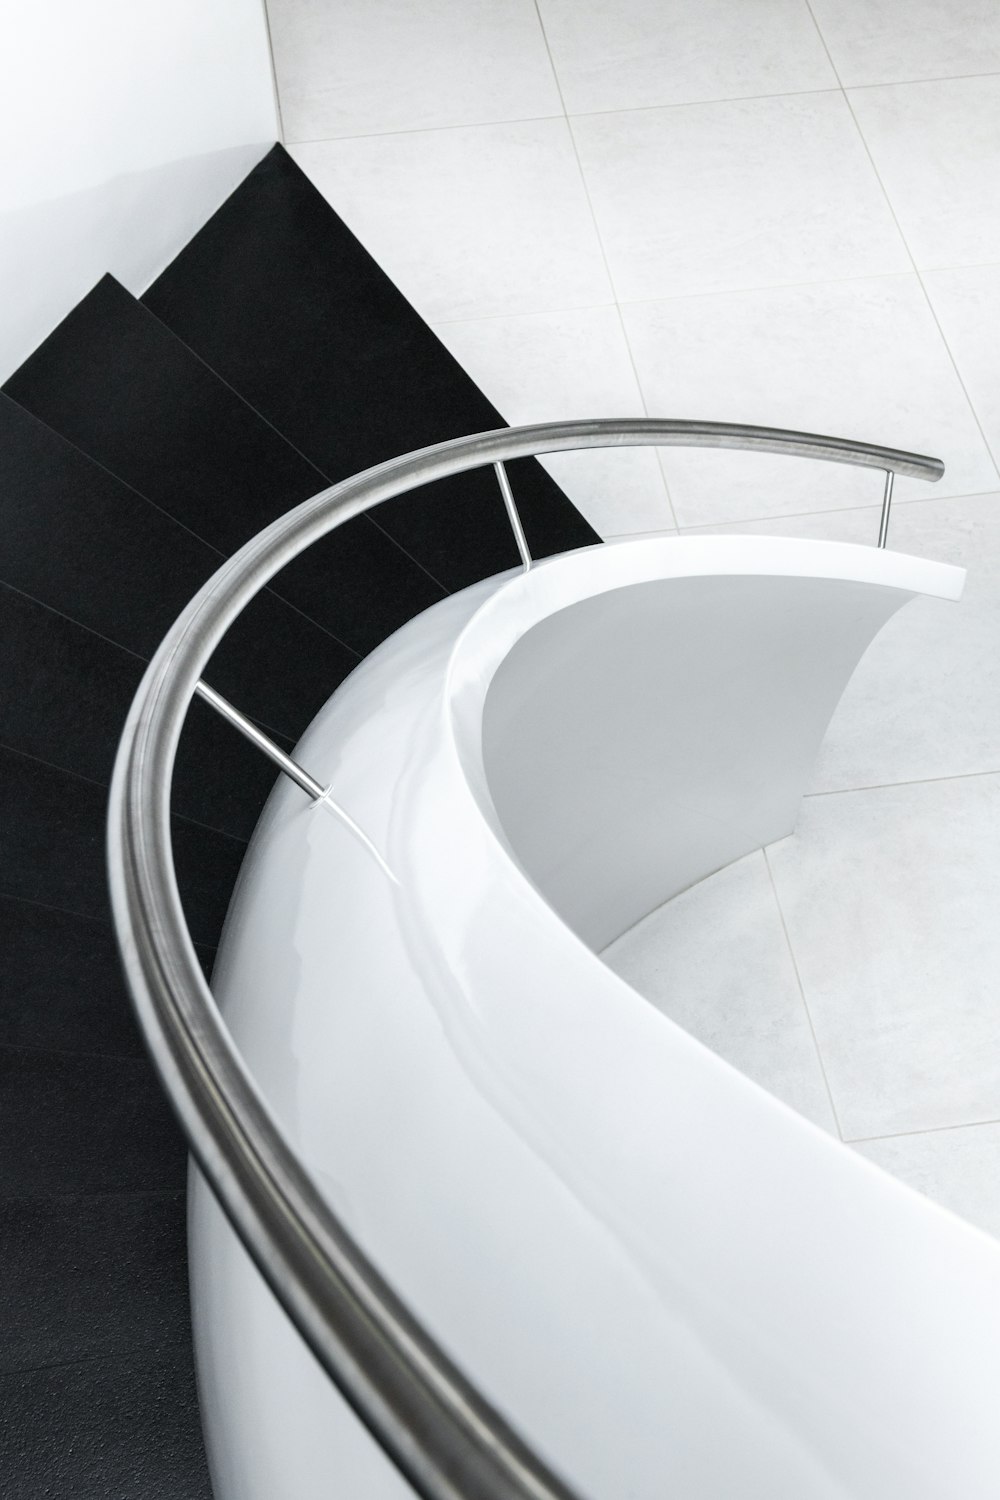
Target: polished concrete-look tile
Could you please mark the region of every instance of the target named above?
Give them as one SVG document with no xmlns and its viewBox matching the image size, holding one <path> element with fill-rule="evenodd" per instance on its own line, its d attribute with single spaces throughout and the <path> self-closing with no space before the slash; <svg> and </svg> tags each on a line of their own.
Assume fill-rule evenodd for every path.
<svg viewBox="0 0 1000 1500">
<path fill-rule="evenodd" d="M 993 1120 L 1000 1116 L 1000 1005 L 995 977 L 1000 970 L 1000 869 L 995 858 L 1000 836 L 1000 774 L 807 797 L 794 835 L 771 848 L 768 855 L 842 1132 L 848 1140 Z"/>
<path fill-rule="evenodd" d="M 612 302 L 612 294 L 566 121 L 554 119 L 324 142 L 291 147 L 293 157 L 418 311 L 431 322 L 558 309 Z"/>
<path fill-rule="evenodd" d="M 843 96 L 838 91 L 812 94 L 575 117 L 571 122 L 618 299 L 625 303 L 694 293 L 899 272 L 910 268 L 910 261 Z"/>
<path fill-rule="evenodd" d="M 436 333 L 511 424 L 612 415 L 624 417 L 642 416 L 645 409 L 616 307 L 598 308 L 439 324 Z M 617 449 L 562 455 L 542 461 L 601 536 L 671 527 L 673 519 L 655 451 L 648 449 Z"/>
<path fill-rule="evenodd" d="M 865 1142 L 854 1148 L 874 1163 L 941 1205 L 995 1236 L 1000 1236 L 1000 1124 L 994 1123 L 899 1136 Z"/>
<path fill-rule="evenodd" d="M 999 264 L 926 272 L 923 278 L 927 293 L 961 375 L 971 403 L 994 455 L 1000 455 L 1000 380 L 997 367 L 998 330 L 1000 326 L 1000 268 Z"/>
<path fill-rule="evenodd" d="M 917 277 L 913 274 L 653 302 L 623 307 L 625 324 L 648 409 L 664 415 L 738 421 L 832 434 L 938 455 L 946 462 L 946 477 L 933 489 L 918 480 L 899 480 L 899 496 L 966 494 L 997 488 L 996 470 Z M 664 468 L 678 521 L 682 526 L 865 505 L 881 497 L 881 476 L 843 466 L 759 456 L 671 451 L 664 456 Z"/>
<path fill-rule="evenodd" d="M 743 858 L 666 903 L 616 941 L 602 954 L 606 963 L 660 1011 L 778 1098 L 835 1134 L 837 1128 L 763 853 L 757 852 Z"/>
<path fill-rule="evenodd" d="M 837 80 L 804 0 L 756 0 L 753 5 L 734 6 L 730 0 L 619 0 L 616 4 L 582 5 L 576 0 L 540 0 L 539 6 L 566 109 L 572 114 L 835 88 Z"/>
<path fill-rule="evenodd" d="M 921 269 L 1000 261 L 1000 201 L 991 186 L 1000 176 L 1000 74 L 851 90 L 850 101 L 914 260 Z"/>
<path fill-rule="evenodd" d="M 926 598 L 912 599 L 883 628 L 855 671 L 828 728 L 811 780 L 811 790 L 821 792 L 1000 770 L 1000 493 L 972 497 L 908 502 L 893 506 L 889 536 L 891 550 L 967 567 L 969 577 L 959 603 Z M 873 508 L 707 528 L 712 531 L 800 537 L 874 545 L 881 511 Z"/>
<path fill-rule="evenodd" d="M 843 86 L 953 77 L 1000 71 L 1000 8 L 989 0 L 867 0 L 810 0 L 811 9 Z"/>
<path fill-rule="evenodd" d="M 400 5 L 397 0 L 339 0 L 334 6 L 321 0 L 268 0 L 267 8 L 286 141 L 292 142 L 557 115 L 563 112 L 533 0 L 422 0 L 421 5 Z"/>
</svg>

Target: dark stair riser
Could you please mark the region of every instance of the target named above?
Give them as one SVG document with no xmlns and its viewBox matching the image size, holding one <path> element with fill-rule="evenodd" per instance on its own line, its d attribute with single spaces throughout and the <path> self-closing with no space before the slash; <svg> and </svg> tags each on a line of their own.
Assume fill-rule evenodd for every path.
<svg viewBox="0 0 1000 1500">
<path fill-rule="evenodd" d="M 502 417 L 281 147 L 276 145 L 145 294 L 142 300 L 321 470 L 332 482 L 426 444 L 507 425 Z M 378 508 L 378 521 L 451 591 L 517 563 L 517 554 L 492 472 L 487 469 L 408 495 Z M 598 536 L 537 462 L 514 465 L 511 477 L 529 541 L 537 556 L 598 542 Z"/>
<path fill-rule="evenodd" d="M 0 584 L 0 637 L 3 641 L 8 690 L 0 701 L 0 745 L 106 786 L 109 781 L 121 728 L 145 667 L 141 659 L 19 593 Z M 173 789 L 173 808 L 183 816 L 244 840 L 248 839 L 276 776 L 270 762 L 199 699 L 191 707 L 182 737 Z M 285 750 L 292 748 L 292 739 L 271 733 Z"/>
<path fill-rule="evenodd" d="M 181 610 L 225 558 L 7 399 L 0 396 L 0 523 L 5 528 L 0 570 L 2 580 L 141 657 L 150 656 Z M 206 678 L 243 711 L 294 740 L 358 658 L 269 590 L 259 595 L 236 623 L 206 669 Z"/>
<path fill-rule="evenodd" d="M 106 921 L 110 918 L 105 861 L 106 788 L 15 752 L 0 749 L 0 895 Z M 245 842 L 176 816 L 172 824 L 172 839 L 180 886 L 193 939 L 211 948 L 216 945 L 245 849 Z"/>
<path fill-rule="evenodd" d="M 5 385 L 7 395 L 226 556 L 281 514 L 326 487 L 327 480 L 158 319 L 110 277 L 104 277 Z M 443 590 L 366 518 L 358 518 L 286 568 L 274 587 L 354 652 L 366 652 L 412 616 L 441 596 Z"/>
</svg>

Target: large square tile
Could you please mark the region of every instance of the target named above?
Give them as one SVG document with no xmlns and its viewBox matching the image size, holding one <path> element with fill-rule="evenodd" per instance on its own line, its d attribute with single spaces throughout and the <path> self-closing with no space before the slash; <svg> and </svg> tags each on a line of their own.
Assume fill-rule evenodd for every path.
<svg viewBox="0 0 1000 1500">
<path fill-rule="evenodd" d="M 951 77 L 1000 71 L 1000 10 L 992 0 L 810 0 L 812 11 L 844 86 Z"/>
<path fill-rule="evenodd" d="M 903 503 L 893 507 L 889 536 L 892 550 L 967 567 L 969 580 L 959 603 L 925 598 L 912 599 L 881 631 L 851 678 L 824 739 L 812 781 L 812 791 L 821 792 L 1000 770 L 1000 493 L 966 498 Z M 731 525 L 706 530 L 794 536 L 873 545 L 877 536 L 880 509 L 875 508 Z"/>
<path fill-rule="evenodd" d="M 605 950 L 603 960 L 655 1007 L 764 1088 L 831 1132 L 837 1133 L 832 1111 L 763 854 L 748 855 L 664 904 Z"/>
<path fill-rule="evenodd" d="M 823 93 L 582 116 L 571 121 L 618 297 L 626 302 L 703 292 L 909 270 L 909 260 L 842 93 Z"/>
<path fill-rule="evenodd" d="M 804 0 L 758 0 L 752 5 L 734 6 L 730 0 L 617 0 L 616 4 L 582 5 L 576 0 L 540 0 L 540 11 L 568 113 L 621 110 L 679 103 L 787 93 L 836 87 L 837 80 Z"/>
<path fill-rule="evenodd" d="M 992 1120 L 1000 1118 L 1000 925 L 995 918 L 1000 902 L 1000 775 L 990 775 L 806 797 L 795 834 L 771 848 L 768 855 L 844 1138 L 850 1140 Z"/>
<path fill-rule="evenodd" d="M 998 350 L 998 331 L 1000 327 L 1000 264 L 927 272 L 924 277 L 924 284 L 987 440 L 995 456 L 1000 454 L 1000 354 Z"/>
<path fill-rule="evenodd" d="M 851 90 L 849 98 L 916 265 L 924 269 L 1000 261 L 1000 199 L 994 185 L 1000 177 L 1000 74 Z"/>
<path fill-rule="evenodd" d="M 645 412 L 617 308 L 611 306 L 564 312 L 446 323 L 435 328 L 444 343 L 511 424 L 609 416 L 637 417 Z M 542 461 L 602 536 L 672 527 L 673 518 L 655 451 L 639 448 L 596 450 L 555 456 Z"/>
<path fill-rule="evenodd" d="M 725 420 L 819 432 L 933 454 L 945 459 L 946 476 L 933 490 L 923 481 L 900 479 L 897 486 L 900 497 L 973 493 L 998 487 L 996 471 L 917 278 L 911 275 L 668 300 L 624 307 L 623 316 L 645 400 L 651 415 Z M 881 499 L 881 474 L 845 466 L 758 455 L 674 450 L 665 452 L 664 469 L 678 521 L 682 526 L 863 505 Z"/>
<path fill-rule="evenodd" d="M 291 154 L 408 299 L 430 322 L 611 303 L 613 297 L 566 121 L 544 120 L 314 143 L 291 148 Z"/>
<path fill-rule="evenodd" d="M 291 142 L 562 114 L 562 107 L 533 0 L 424 0 L 417 6 L 389 0 L 268 0 L 271 39 L 286 142 Z"/>
<path fill-rule="evenodd" d="M 859 1145 L 855 1149 L 886 1171 L 944 1207 L 995 1236 L 1000 1237 L 1000 1122 L 875 1140 Z"/>
</svg>

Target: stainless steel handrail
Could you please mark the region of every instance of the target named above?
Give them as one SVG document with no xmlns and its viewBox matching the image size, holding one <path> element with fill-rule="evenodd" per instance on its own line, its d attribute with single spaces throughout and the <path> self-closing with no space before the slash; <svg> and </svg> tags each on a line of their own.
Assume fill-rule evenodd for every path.
<svg viewBox="0 0 1000 1500">
<path fill-rule="evenodd" d="M 182 911 L 170 843 L 170 786 L 180 732 L 193 695 L 217 696 L 200 684 L 200 674 L 225 633 L 256 593 L 295 556 L 340 525 L 383 501 L 435 480 L 509 459 L 599 446 L 691 446 L 738 449 L 821 459 L 936 480 L 944 471 L 939 459 L 838 439 L 771 429 L 691 421 L 611 419 L 530 426 L 475 435 L 420 450 L 363 472 L 303 502 L 253 538 L 208 581 L 171 628 L 143 678 L 125 726 L 110 792 L 108 854 L 113 913 L 123 964 L 147 1044 L 203 1173 L 267 1282 L 332 1379 L 420 1496 L 439 1500 L 572 1500 L 571 1491 L 479 1393 L 395 1295 L 317 1190 L 286 1140 L 247 1072 L 201 972 Z M 287 756 L 296 782 L 313 797 L 320 784 Z"/>
</svg>

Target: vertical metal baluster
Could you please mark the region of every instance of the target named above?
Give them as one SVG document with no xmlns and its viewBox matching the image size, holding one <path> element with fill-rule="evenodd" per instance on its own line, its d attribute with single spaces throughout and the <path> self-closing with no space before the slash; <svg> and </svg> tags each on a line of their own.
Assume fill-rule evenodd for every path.
<svg viewBox="0 0 1000 1500">
<path fill-rule="evenodd" d="M 325 789 L 302 767 L 282 750 L 251 721 L 203 680 L 199 680 L 195 687 L 196 694 L 201 698 L 260 750 L 287 776 L 315 801 L 321 801 L 326 794 Z"/>
<path fill-rule="evenodd" d="M 318 805 L 326 809 L 345 825 L 373 857 L 386 875 L 398 886 L 399 881 L 376 846 L 360 826 L 332 796 L 330 788 L 325 788 L 300 765 L 283 751 L 249 719 L 200 678 L 195 687 L 195 693 L 200 697 L 265 755 Z"/>
<path fill-rule="evenodd" d="M 532 559 L 509 483 L 504 464 L 498 461 L 493 464 L 510 522 L 524 567 L 525 573 L 531 569 Z"/>
<path fill-rule="evenodd" d="M 880 524 L 877 546 L 881 548 L 886 548 L 894 478 L 893 470 L 887 470 L 885 476 L 885 483 Z"/>
</svg>

